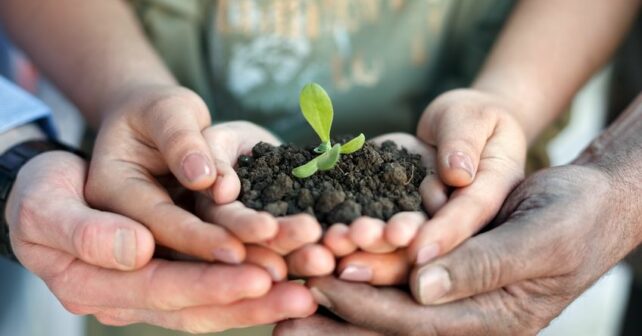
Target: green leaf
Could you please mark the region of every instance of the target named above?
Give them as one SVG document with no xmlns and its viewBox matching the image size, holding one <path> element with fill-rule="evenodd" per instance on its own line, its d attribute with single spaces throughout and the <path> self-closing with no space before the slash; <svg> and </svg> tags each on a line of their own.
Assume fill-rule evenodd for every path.
<svg viewBox="0 0 642 336">
<path fill-rule="evenodd" d="M 319 85 L 315 83 L 310 83 L 305 85 L 300 94 L 300 108 L 305 118 L 320 138 L 322 143 L 330 142 L 330 133 L 333 117 L 333 109 L 331 101 L 325 90 Z"/>
<path fill-rule="evenodd" d="M 331 169 L 335 166 L 339 159 L 341 150 L 341 144 L 335 144 L 332 149 L 323 154 L 318 157 L 317 168 L 322 171 Z"/>
<path fill-rule="evenodd" d="M 300 178 L 306 178 L 314 174 L 318 169 L 318 159 L 322 156 L 318 156 L 305 164 L 297 167 L 292 170 L 292 174 L 297 177 Z"/>
<path fill-rule="evenodd" d="M 365 137 L 363 133 L 362 133 L 357 136 L 341 146 L 341 154 L 350 154 L 355 152 L 361 149 L 363 146 L 365 142 Z"/>
</svg>

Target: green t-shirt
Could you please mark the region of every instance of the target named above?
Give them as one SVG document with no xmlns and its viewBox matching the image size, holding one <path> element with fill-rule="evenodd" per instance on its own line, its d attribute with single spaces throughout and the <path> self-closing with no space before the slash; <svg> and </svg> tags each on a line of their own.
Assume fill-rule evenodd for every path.
<svg viewBox="0 0 642 336">
<path fill-rule="evenodd" d="M 151 40 L 182 83 L 194 89 L 206 99 L 216 122 L 242 119 L 254 122 L 270 129 L 288 141 L 314 141 L 314 134 L 301 117 L 298 105 L 298 94 L 304 84 L 312 81 L 320 83 L 332 98 L 335 110 L 334 135 L 363 133 L 370 137 L 384 132 L 399 131 L 413 132 L 419 115 L 430 99 L 446 88 L 467 85 L 481 64 L 511 6 L 511 2 L 496 0 L 385 0 L 304 0 L 226 0 L 214 1 L 134 0 L 137 11 Z"/>
</svg>

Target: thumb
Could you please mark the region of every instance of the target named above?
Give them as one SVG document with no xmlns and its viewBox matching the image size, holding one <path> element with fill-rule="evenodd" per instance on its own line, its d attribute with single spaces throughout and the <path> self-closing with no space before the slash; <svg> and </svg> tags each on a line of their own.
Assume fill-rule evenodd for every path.
<svg viewBox="0 0 642 336">
<path fill-rule="evenodd" d="M 5 214 L 10 225 L 13 238 L 25 242 L 24 246 L 36 245 L 65 252 L 93 265 L 114 269 L 129 270 L 142 267 L 151 259 L 155 245 L 153 236 L 144 226 L 126 217 L 89 208 L 83 197 L 83 185 L 85 180 L 86 166 L 82 160 L 74 155 L 58 151 L 41 154 L 30 160 L 21 170 L 9 197 Z"/>
<path fill-rule="evenodd" d="M 520 281 L 544 275 L 556 261 L 555 250 L 550 247 L 563 245 L 562 237 L 552 237 L 541 223 L 530 222 L 525 216 L 520 216 L 491 231 L 481 234 L 470 239 L 449 254 L 430 263 L 417 268 L 411 273 L 410 286 L 414 297 L 420 304 L 439 304 L 449 302 L 487 292 Z"/>
<path fill-rule="evenodd" d="M 209 148 L 201 132 L 210 125 L 211 121 L 208 109 L 198 96 L 191 99 L 166 99 L 148 108 L 147 113 L 141 113 L 143 117 L 139 126 L 147 131 L 152 140 L 156 145 L 172 173 L 184 187 L 193 190 L 202 190 L 212 185 L 216 178 L 217 174 Z"/>
<path fill-rule="evenodd" d="M 78 203 L 62 207 L 62 202 L 58 202 L 60 211 L 58 215 L 54 212 L 54 216 L 57 220 L 59 230 L 47 230 L 46 235 L 40 235 L 40 244 L 53 247 L 66 252 L 90 264 L 106 268 L 125 270 L 137 269 L 148 263 L 153 254 L 155 245 L 153 236 L 144 226 L 120 215 L 91 209 L 82 204 Z"/>
<path fill-rule="evenodd" d="M 420 120 L 417 132 L 420 139 L 437 147 L 437 167 L 439 175 L 445 184 L 456 187 L 463 187 L 472 183 L 476 174 L 482 152 L 493 132 L 494 119 L 475 112 L 473 107 L 465 108 L 458 106 L 454 108 L 447 108 L 439 112 L 427 111 Z"/>
<path fill-rule="evenodd" d="M 205 195 L 213 199 L 215 203 L 220 204 L 228 203 L 233 201 L 238 197 L 241 187 L 240 180 L 234 168 L 240 156 L 251 154 L 253 147 L 260 142 L 278 146 L 280 142 L 272 133 L 252 123 L 243 121 L 235 121 L 218 124 L 207 128 L 202 132 L 204 137 L 214 158 L 214 162 L 217 172 L 217 179 L 214 185 Z"/>
</svg>

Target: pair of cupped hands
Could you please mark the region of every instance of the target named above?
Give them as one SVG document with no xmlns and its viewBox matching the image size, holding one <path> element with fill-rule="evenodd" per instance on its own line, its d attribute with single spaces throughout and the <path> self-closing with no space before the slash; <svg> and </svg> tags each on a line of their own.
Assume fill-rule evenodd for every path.
<svg viewBox="0 0 642 336">
<path fill-rule="evenodd" d="M 472 90 L 457 90 L 444 94 L 428 106 L 419 123 L 416 136 L 398 133 L 381 136 L 372 141 L 392 140 L 421 156 L 429 172 L 419 188 L 427 214 L 410 212 L 396 214 L 387 222 L 362 216 L 350 225 L 335 223 L 324 234 L 318 222 L 306 213 L 277 218 L 248 208 L 236 200 L 241 184 L 234 170 L 236 160 L 260 141 L 278 145 L 276 136 L 249 122 L 230 122 L 213 125 L 203 100 L 189 90 L 175 87 L 150 87 L 130 92 L 111 105 L 105 114 L 90 164 L 68 152 L 48 152 L 33 159 L 21 170 L 9 199 L 7 215 L 14 252 L 22 264 L 44 280 L 66 309 L 77 314 L 92 314 L 105 324 L 120 325 L 142 322 L 190 332 L 208 332 L 301 318 L 298 322 L 279 325 L 276 334 L 342 334 L 412 333 L 429 334 L 439 329 L 430 323 L 445 323 L 444 314 L 472 320 L 475 310 L 503 312 L 510 304 L 495 295 L 462 301 L 464 306 L 440 305 L 443 310 L 426 319 L 423 305 L 445 303 L 495 289 L 528 275 L 492 274 L 498 264 L 490 257 L 507 250 L 494 247 L 490 238 L 456 248 L 493 219 L 513 188 L 522 180 L 526 145 L 520 126 L 509 114 L 510 106 L 495 95 Z M 319 303 L 326 306 L 352 324 L 343 324 L 313 315 Z M 527 257 L 533 246 L 521 251 L 518 241 L 510 244 L 518 256 Z M 377 287 L 409 284 L 413 297 L 392 287 Z M 310 278 L 307 284 L 287 281 L 288 276 Z M 507 218 L 522 202 L 516 198 L 503 218 Z M 479 258 L 476 264 L 466 265 L 462 258 Z M 536 237 L 538 233 L 528 226 L 526 234 Z M 384 325 L 369 329 L 365 322 Z M 448 258 L 459 262 L 446 268 Z"/>
</svg>

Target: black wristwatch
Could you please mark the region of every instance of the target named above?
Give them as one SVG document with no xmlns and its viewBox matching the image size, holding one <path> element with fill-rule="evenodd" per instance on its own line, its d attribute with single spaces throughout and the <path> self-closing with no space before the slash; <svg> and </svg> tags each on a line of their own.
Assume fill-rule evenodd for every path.
<svg viewBox="0 0 642 336">
<path fill-rule="evenodd" d="M 32 158 L 45 152 L 57 150 L 68 151 L 83 157 L 82 153 L 68 146 L 58 142 L 50 140 L 34 140 L 21 143 L 12 147 L 0 156 L 0 251 L 0 255 L 8 258 L 17 261 L 10 245 L 9 230 L 5 215 L 7 201 L 11 190 L 20 169 Z"/>
</svg>

